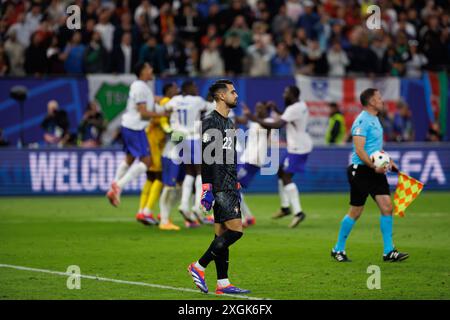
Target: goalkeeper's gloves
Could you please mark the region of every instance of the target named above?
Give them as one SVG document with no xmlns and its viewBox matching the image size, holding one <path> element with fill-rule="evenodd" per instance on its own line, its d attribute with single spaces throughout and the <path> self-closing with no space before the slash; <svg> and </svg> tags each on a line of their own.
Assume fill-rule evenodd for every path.
<svg viewBox="0 0 450 320">
<path fill-rule="evenodd" d="M 172 131 L 171 136 L 171 141 L 175 143 L 176 144 L 180 143 L 185 138 L 185 134 L 179 131 Z"/>
<path fill-rule="evenodd" d="M 212 190 L 212 184 L 206 183 L 202 185 L 201 205 L 203 207 L 205 211 L 210 211 L 213 205 L 214 200 L 214 196 Z"/>
</svg>

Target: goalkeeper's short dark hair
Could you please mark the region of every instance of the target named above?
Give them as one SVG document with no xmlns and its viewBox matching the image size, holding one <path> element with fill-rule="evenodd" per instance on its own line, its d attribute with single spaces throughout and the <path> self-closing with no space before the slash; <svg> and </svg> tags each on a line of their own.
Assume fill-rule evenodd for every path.
<svg viewBox="0 0 450 320">
<path fill-rule="evenodd" d="M 217 93 L 221 90 L 227 89 L 227 85 L 233 85 L 233 83 L 231 80 L 226 79 L 222 79 L 215 81 L 209 88 L 209 93 L 213 98 L 215 101 L 217 97 Z"/>
<path fill-rule="evenodd" d="M 360 95 L 360 101 L 363 106 L 367 106 L 369 101 L 378 90 L 379 89 L 373 88 L 367 88 L 369 89 L 365 89 Z"/>
</svg>

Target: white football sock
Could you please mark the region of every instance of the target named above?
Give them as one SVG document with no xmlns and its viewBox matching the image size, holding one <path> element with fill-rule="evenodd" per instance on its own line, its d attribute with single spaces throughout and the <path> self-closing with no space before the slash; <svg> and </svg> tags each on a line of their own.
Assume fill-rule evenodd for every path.
<svg viewBox="0 0 450 320">
<path fill-rule="evenodd" d="M 160 214 L 161 224 L 165 224 L 169 223 L 169 218 L 171 207 L 171 202 L 169 202 L 170 196 L 170 194 L 174 194 L 175 192 L 174 188 L 168 186 L 164 186 L 159 200 Z"/>
<path fill-rule="evenodd" d="M 114 180 L 115 181 L 117 182 L 119 180 L 125 175 L 129 168 L 128 164 L 124 161 L 122 161 L 118 166 L 116 170 L 116 172 Z"/>
<path fill-rule="evenodd" d="M 241 194 L 241 203 L 240 201 L 241 212 L 243 216 L 243 218 L 251 218 L 252 216 L 252 215 L 249 208 L 246 203 L 244 199 L 244 196 L 242 192 Z"/>
<path fill-rule="evenodd" d="M 195 267 L 199 269 L 201 271 L 205 271 L 205 268 L 199 264 L 198 260 L 195 264 Z"/>
<path fill-rule="evenodd" d="M 117 185 L 121 188 L 122 188 L 131 181 L 135 179 L 147 171 L 147 167 L 143 162 L 139 162 L 131 167 L 125 174 L 124 176 L 117 181 Z"/>
<path fill-rule="evenodd" d="M 178 185 L 176 185 L 175 188 L 172 193 L 170 193 L 169 201 L 170 205 L 170 209 L 169 211 L 170 213 L 173 204 L 175 204 L 175 200 L 177 199 L 181 199 L 182 193 L 182 186 Z M 193 212 L 186 211 L 184 212 L 188 215 L 186 216 L 193 221 L 195 221 L 197 218 Z M 181 204 L 178 209 L 180 210 L 181 206 Z M 190 212 L 190 216 L 189 214 Z"/>
<path fill-rule="evenodd" d="M 181 203 L 179 209 L 183 211 L 188 212 L 189 210 L 189 200 L 192 193 L 192 190 L 194 183 L 195 178 L 194 177 L 190 175 L 186 175 L 183 182 L 182 187 Z"/>
<path fill-rule="evenodd" d="M 295 183 L 291 182 L 291 183 L 285 186 L 284 187 L 285 192 L 287 195 L 289 199 L 290 205 L 291 203 L 292 209 L 294 214 L 300 213 L 302 210 L 299 195 L 298 189 Z"/>
<path fill-rule="evenodd" d="M 287 194 L 285 190 L 285 187 L 281 179 L 278 179 L 278 189 L 282 208 L 288 208 L 289 206 L 289 199 Z"/>
<path fill-rule="evenodd" d="M 194 206 L 194 210 L 199 212 L 201 211 L 200 206 L 202 191 L 202 182 L 201 175 L 197 175 L 195 179 L 195 193 Z"/>
<path fill-rule="evenodd" d="M 230 282 L 228 278 L 224 279 L 218 279 L 217 281 L 217 285 L 220 287 L 225 287 L 231 284 L 230 283 Z"/>
</svg>

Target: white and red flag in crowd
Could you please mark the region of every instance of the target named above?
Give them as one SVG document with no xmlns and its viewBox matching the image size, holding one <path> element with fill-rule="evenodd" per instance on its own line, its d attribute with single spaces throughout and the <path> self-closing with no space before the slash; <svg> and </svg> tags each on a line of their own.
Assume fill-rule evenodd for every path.
<svg viewBox="0 0 450 320">
<path fill-rule="evenodd" d="M 395 106 L 400 98 L 400 80 L 394 77 L 376 78 L 338 78 L 316 77 L 310 77 L 299 75 L 296 78 L 296 82 L 301 91 L 301 98 L 308 106 L 310 113 L 310 121 L 308 129 L 316 145 L 325 144 L 325 135 L 328 124 L 328 118 L 329 114 L 328 103 L 335 102 L 339 105 L 341 112 L 344 114 L 347 130 L 350 130 L 354 118 L 361 112 L 362 108 L 359 100 L 359 96 L 362 91 L 368 88 L 375 88 L 379 89 L 384 100 L 387 111 L 391 113 L 395 111 Z"/>
</svg>

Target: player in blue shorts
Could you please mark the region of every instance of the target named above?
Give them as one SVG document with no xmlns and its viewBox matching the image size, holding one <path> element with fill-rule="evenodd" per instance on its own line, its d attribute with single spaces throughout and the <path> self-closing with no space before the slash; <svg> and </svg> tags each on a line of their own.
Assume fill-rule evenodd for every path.
<svg viewBox="0 0 450 320">
<path fill-rule="evenodd" d="M 123 162 L 119 164 L 114 179 L 109 190 L 106 195 L 112 205 L 117 207 L 120 203 L 120 195 L 123 188 L 128 183 L 147 171 L 151 164 L 150 149 L 145 130 L 149 123 L 149 120 L 154 117 L 166 116 L 166 113 L 158 113 L 155 111 L 154 96 L 147 82 L 153 79 L 153 68 L 147 63 L 138 63 L 135 67 L 135 73 L 138 79 L 131 83 L 126 109 L 122 117 L 121 130 L 124 151 L 126 156 Z M 139 162 L 132 166 L 135 159 L 139 159 Z"/>
<path fill-rule="evenodd" d="M 174 148 L 176 144 L 172 140 L 176 140 L 177 133 L 175 131 L 175 135 L 167 142 L 163 152 L 162 163 L 163 170 L 162 177 L 163 187 L 159 202 L 160 212 L 160 224 L 165 224 L 170 223 L 169 216 L 178 194 L 179 189 L 185 178 L 185 173 L 184 166 L 178 163 L 176 153 Z M 188 216 L 183 216 L 185 221 L 185 226 L 188 228 L 194 228 L 200 226 L 196 216 L 192 214 Z"/>
<path fill-rule="evenodd" d="M 308 108 L 304 102 L 300 100 L 300 90 L 295 86 L 288 86 L 284 91 L 283 96 L 286 108 L 277 121 L 269 122 L 252 115 L 248 107 L 243 111 L 253 121 L 257 122 L 263 127 L 269 129 L 279 129 L 286 126 L 287 142 L 287 151 L 280 154 L 280 166 L 278 174 L 279 191 L 281 202 L 281 210 L 273 218 L 280 218 L 291 214 L 291 207 L 294 212 L 294 216 L 292 221 L 288 227 L 292 228 L 296 227 L 306 216 L 302 209 L 298 189 L 296 185 L 292 180 L 294 174 L 303 172 L 305 168 L 307 158 L 313 147 L 312 139 L 306 130 L 309 116 Z M 280 113 L 275 107 L 274 111 Z"/>
<path fill-rule="evenodd" d="M 207 101 L 198 95 L 198 89 L 195 83 L 191 80 L 187 80 L 181 85 L 182 93 L 175 96 L 166 104 L 167 109 L 171 111 L 170 122 L 171 128 L 182 135 L 182 141 L 178 144 L 176 149 L 179 151 L 179 155 L 186 174 L 182 186 L 182 191 L 179 211 L 187 221 L 191 220 L 190 215 L 195 214 L 199 222 L 204 223 L 212 224 L 214 220 L 203 216 L 200 204 L 202 180 L 201 179 L 201 145 L 200 136 L 201 114 L 207 111 Z M 190 199 L 195 185 L 195 192 L 194 205 L 190 207 Z"/>
</svg>

